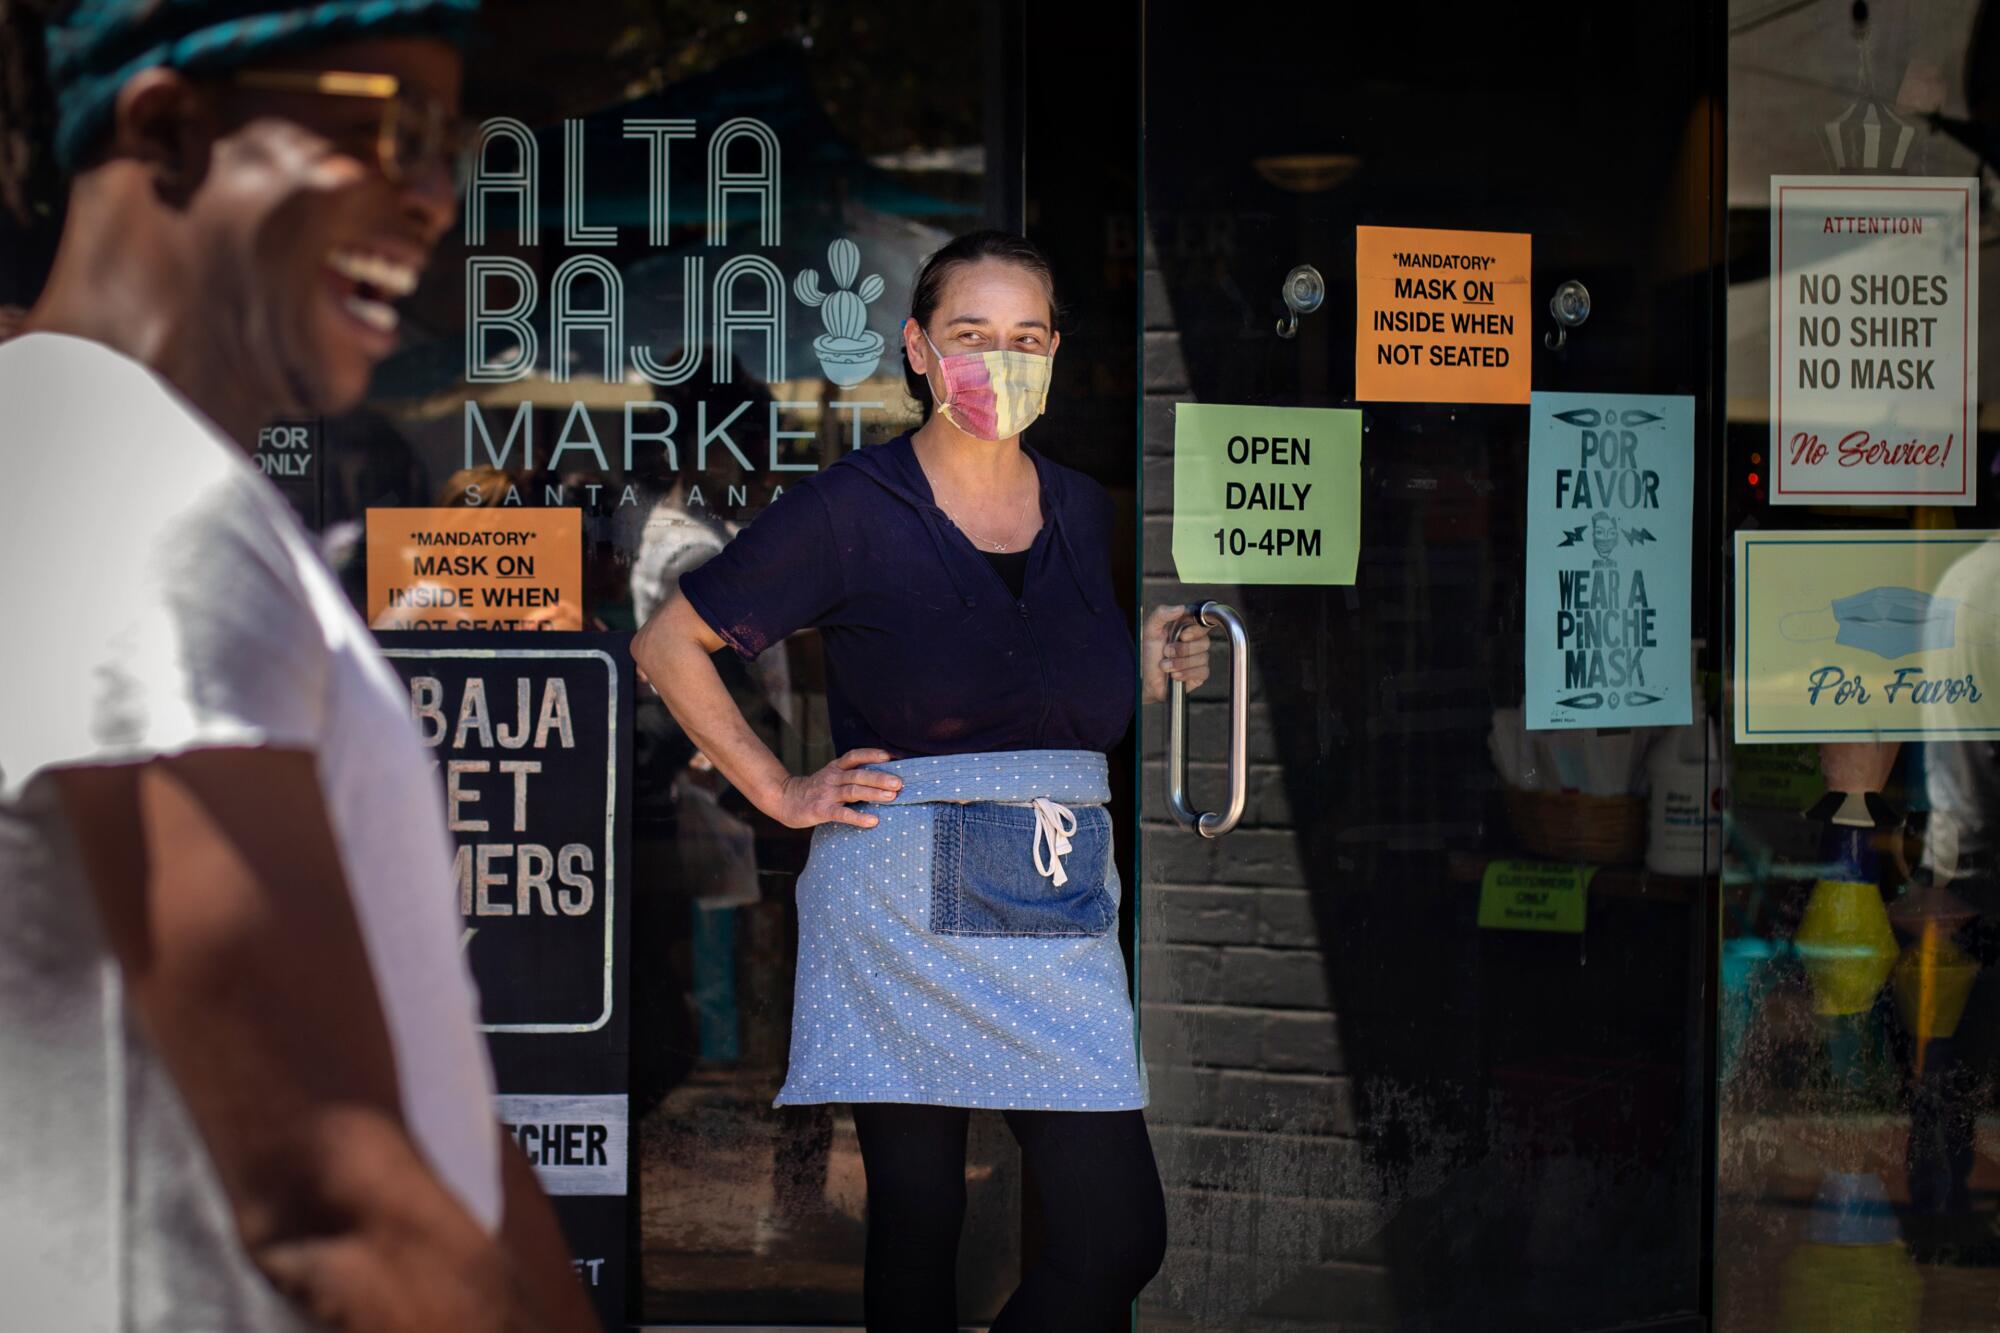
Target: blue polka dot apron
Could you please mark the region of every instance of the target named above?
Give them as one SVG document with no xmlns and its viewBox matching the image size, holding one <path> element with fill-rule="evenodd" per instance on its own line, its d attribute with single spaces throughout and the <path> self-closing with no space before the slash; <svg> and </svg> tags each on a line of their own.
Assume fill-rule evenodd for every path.
<svg viewBox="0 0 2000 1333">
<path fill-rule="evenodd" d="M 915 758 L 879 766 L 905 782 L 895 802 L 867 806 L 881 817 L 872 830 L 832 823 L 818 827 L 797 893 L 800 937 L 790 1068 L 776 1104 L 894 1101 L 979 1108 L 1097 1111 L 1140 1108 L 1146 1104 L 1145 1078 L 1137 1054 L 1129 985 L 1116 929 L 1120 884 L 1113 864 L 1106 759 L 1089 751 L 1042 750 Z"/>
</svg>

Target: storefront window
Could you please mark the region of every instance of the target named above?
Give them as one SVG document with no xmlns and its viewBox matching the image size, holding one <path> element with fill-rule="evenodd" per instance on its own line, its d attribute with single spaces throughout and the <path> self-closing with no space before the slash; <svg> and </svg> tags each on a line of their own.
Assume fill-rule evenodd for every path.
<svg viewBox="0 0 2000 1333">
<path fill-rule="evenodd" d="M 1731 6 L 1726 508 L 1733 546 L 1728 813 L 1719 973 L 1719 1208 L 1715 1242 L 1717 1327 L 1724 1330 L 1860 1328 L 1890 1332 L 1990 1327 L 2000 1306 L 2000 1231 L 1992 1201 L 2000 1179 L 2000 901 L 1992 824 L 2000 807 L 2000 666 L 1989 631 L 2000 581 L 1991 462 L 1996 400 L 1994 218 L 1988 160 L 2000 78 L 1990 6 L 1857 4 Z"/>
<path fill-rule="evenodd" d="M 370 403 L 350 418 L 293 425 L 263 450 L 325 534 L 352 596 L 378 629 L 633 629 L 668 598 L 679 576 L 708 558 L 798 478 L 915 425 L 897 334 L 919 260 L 956 232 L 1017 220 L 1020 142 L 1008 129 L 1018 94 L 979 72 L 1008 60 L 1015 43 L 1003 14 L 966 18 L 963 78 L 923 81 L 937 14 L 908 4 L 745 10 L 732 3 L 598 6 L 516 5 L 491 23 L 505 39 L 474 54 L 469 95 L 485 129 L 462 216 L 405 319 L 405 348 L 379 371 Z M 837 1107 L 771 1108 L 787 1060 L 795 938 L 792 894 L 807 838 L 758 814 L 698 753 L 643 684 L 637 702 L 631 834 L 631 1318 L 644 1322 L 859 1322 L 864 1186 L 851 1124 Z M 745 713 L 792 771 L 811 771 L 832 757 L 818 643 L 803 633 L 747 666 L 726 652 L 716 659 Z M 982 1121 L 973 1134 L 964 1285 L 968 1312 L 990 1318 L 1018 1271 L 1020 1174 L 1002 1127 Z M 421 534 L 457 528 L 518 533 L 520 560 L 537 560 L 526 601 L 497 569 L 490 583 L 427 574 Z"/>
<path fill-rule="evenodd" d="M 619 863 L 588 923 L 589 970 L 573 995 L 536 974 L 497 981 L 471 915 L 466 944 L 487 994 L 503 1095 L 539 1057 L 518 1033 L 599 1031 L 595 1090 L 630 1151 L 589 1178 L 623 1244 L 578 1255 L 600 1305 L 648 1326 L 857 1326 L 861 1321 L 866 1178 L 844 1107 L 771 1107 L 787 1065 L 804 832 L 778 827 L 725 782 L 626 661 L 629 633 L 797 480 L 919 424 L 897 339 L 919 260 L 960 231 L 1024 228 L 1055 262 L 1064 341 L 1038 449 L 1103 483 L 1113 502 L 1115 596 L 1128 612 L 1181 604 L 1216 627 L 1215 673 L 1177 716 L 1149 705 L 1111 760 L 1124 913 L 1171 1243 L 1134 1316 L 1143 1329 L 1535 1328 L 1944 1333 L 2000 1320 L 2000 199 L 2000 0 L 1734 0 L 1726 5 L 1463 5 L 1419 35 L 1398 7 L 819 4 L 489 1 L 467 88 L 481 130 L 462 214 L 402 312 L 403 345 L 350 416 L 270 423 L 254 452 L 395 656 L 428 631 L 469 660 L 567 642 L 597 750 L 558 757 L 539 789 Z M 959 1314 L 990 1322 L 1039 1244 L 1036 1189 L 997 1115 L 972 1125 Z M 833 758 L 821 649 L 809 631 L 718 669 L 749 722 L 794 773 Z M 0 221 L 0 338 L 47 273 L 60 206 Z M 493 673 L 528 709 L 530 668 Z"/>
</svg>

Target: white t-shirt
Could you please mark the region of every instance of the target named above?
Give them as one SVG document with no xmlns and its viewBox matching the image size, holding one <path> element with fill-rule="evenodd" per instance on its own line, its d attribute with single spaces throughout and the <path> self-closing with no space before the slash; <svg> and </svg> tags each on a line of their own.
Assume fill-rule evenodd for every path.
<svg viewBox="0 0 2000 1333">
<path fill-rule="evenodd" d="M 241 1255 L 211 1165 L 162 1066 L 121 1002 L 121 973 L 102 938 L 82 866 L 46 773 L 63 767 L 124 763 L 206 747 L 267 746 L 312 751 L 394 1051 L 405 1118 L 423 1154 L 481 1224 L 497 1229 L 502 1203 L 491 1066 L 477 1025 L 478 996 L 463 960 L 442 797 L 409 713 L 408 697 L 290 511 L 246 457 L 149 370 L 97 343 L 32 334 L 0 345 L 0 884 L 0 1286 L 4 1324 L 75 1331 L 286 1328 L 296 1323 Z"/>
<path fill-rule="evenodd" d="M 1924 760 L 1932 824 L 1925 855 L 1933 870 L 1947 880 L 1964 867 L 1989 882 L 2000 867 L 2000 743 L 1990 740 L 1929 742 Z M 1957 671 L 1972 670 L 1984 690 L 2000 680 L 2000 646 L 1989 639 L 1995 611 L 2000 608 L 2000 540 L 1985 540 L 1956 560 L 1940 579 L 1935 592 L 1964 606 L 1954 620 Z M 1968 700 L 1923 706 L 1921 724 L 1938 730 L 1989 725 L 1986 709 Z"/>
<path fill-rule="evenodd" d="M 677 498 L 670 496 L 657 501 L 648 514 L 640 534 L 630 582 L 636 620 L 643 625 L 676 590 L 680 576 L 706 562 L 723 548 L 728 538 L 713 525 L 692 515 Z"/>
</svg>

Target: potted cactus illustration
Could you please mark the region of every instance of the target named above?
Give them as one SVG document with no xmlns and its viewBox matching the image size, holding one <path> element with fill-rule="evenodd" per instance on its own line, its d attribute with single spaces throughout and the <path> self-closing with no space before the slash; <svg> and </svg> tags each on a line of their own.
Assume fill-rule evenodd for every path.
<svg viewBox="0 0 2000 1333">
<path fill-rule="evenodd" d="M 828 246 L 828 268 L 836 289 L 827 293 L 820 291 L 818 271 L 810 269 L 796 276 L 793 286 L 795 295 L 807 306 L 819 309 L 825 333 L 812 344 L 826 377 L 839 387 L 852 387 L 866 380 L 877 369 L 885 342 L 882 335 L 867 328 L 867 306 L 881 295 L 885 286 L 880 275 L 870 275 L 856 285 L 860 264 L 859 248 L 848 238 L 839 238 Z"/>
</svg>

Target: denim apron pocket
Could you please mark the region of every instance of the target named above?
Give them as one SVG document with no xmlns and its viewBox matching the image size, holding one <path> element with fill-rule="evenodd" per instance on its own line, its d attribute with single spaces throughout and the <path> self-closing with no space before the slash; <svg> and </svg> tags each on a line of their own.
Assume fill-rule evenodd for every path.
<svg viewBox="0 0 2000 1333">
<path fill-rule="evenodd" d="M 937 935 L 1007 937 L 1096 937 L 1110 932 L 1117 919 L 1117 878 L 1113 862 L 1110 815 L 1101 804 L 1072 809 L 1048 801 L 1025 803 L 979 802 L 935 805 L 929 930 Z"/>
<path fill-rule="evenodd" d="M 895 800 L 872 807 L 879 821 L 867 829 L 836 823 L 819 826 L 797 894 L 798 952 L 789 1066 L 777 1105 L 884 1102 L 1001 1109 L 1104 1111 L 1142 1108 L 1148 1100 L 1144 1067 L 1138 1059 L 1131 986 L 1116 926 L 1121 887 L 1114 865 L 1107 761 L 1095 752 L 1042 750 L 917 757 L 878 766 L 904 783 Z"/>
</svg>

